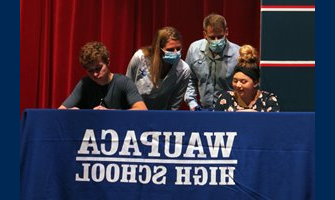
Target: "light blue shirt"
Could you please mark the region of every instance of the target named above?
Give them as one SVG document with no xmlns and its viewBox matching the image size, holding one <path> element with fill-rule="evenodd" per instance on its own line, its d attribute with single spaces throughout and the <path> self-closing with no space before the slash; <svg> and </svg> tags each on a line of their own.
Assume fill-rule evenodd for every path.
<svg viewBox="0 0 335 200">
<path fill-rule="evenodd" d="M 152 110 L 175 110 L 179 109 L 180 103 L 182 102 L 188 83 L 190 74 L 190 70 L 188 64 L 181 59 L 178 63 L 174 64 L 166 76 L 161 82 L 159 88 L 155 88 L 151 80 L 150 69 L 151 63 L 149 58 L 145 57 L 142 50 L 138 50 L 133 56 L 129 64 L 127 69 L 126 76 L 133 80 L 147 107 Z"/>
<path fill-rule="evenodd" d="M 207 39 L 202 39 L 192 43 L 189 48 L 186 57 L 186 61 L 191 69 L 191 73 L 187 89 L 184 98 L 185 102 L 189 105 L 190 109 L 198 106 L 197 97 L 199 92 L 199 97 L 201 106 L 205 109 L 213 109 L 217 99 L 219 90 L 231 90 L 232 76 L 235 65 L 236 66 L 239 53 L 240 46 L 231 42 L 227 41 L 226 45 L 222 53 L 214 57 L 209 49 Z"/>
</svg>

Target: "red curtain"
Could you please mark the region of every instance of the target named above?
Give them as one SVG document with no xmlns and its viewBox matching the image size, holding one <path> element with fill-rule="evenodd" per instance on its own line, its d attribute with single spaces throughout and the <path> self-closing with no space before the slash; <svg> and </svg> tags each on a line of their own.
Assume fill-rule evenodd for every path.
<svg viewBox="0 0 335 200">
<path fill-rule="evenodd" d="M 229 40 L 241 45 L 246 44 L 251 44 L 259 49 L 260 44 L 260 1 L 229 0 L 96 0 L 20 0 L 20 113 L 26 108 L 57 108 L 70 93 L 75 85 L 85 73 L 78 61 L 78 54 L 80 47 L 89 41 L 101 41 L 109 48 L 111 55 L 111 71 L 117 73 L 125 73 L 129 61 L 133 54 L 139 47 L 151 44 L 155 31 L 164 26 L 173 26 L 179 30 L 183 36 L 183 58 L 185 58 L 188 47 L 190 43 L 203 37 L 202 30 L 202 22 L 204 17 L 213 12 L 221 14 L 227 18 L 229 33 Z"/>
</svg>

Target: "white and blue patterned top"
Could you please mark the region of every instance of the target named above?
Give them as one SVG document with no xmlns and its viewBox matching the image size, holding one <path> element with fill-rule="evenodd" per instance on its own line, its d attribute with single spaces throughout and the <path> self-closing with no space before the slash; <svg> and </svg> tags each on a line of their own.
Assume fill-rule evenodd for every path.
<svg viewBox="0 0 335 200">
<path fill-rule="evenodd" d="M 133 80 L 149 110 L 178 110 L 181 102 L 182 102 L 187 86 L 189 79 L 190 74 L 190 70 L 188 64 L 181 59 L 178 63 L 172 66 L 172 67 L 166 76 L 161 82 L 160 86 L 157 88 L 154 87 L 150 77 L 150 69 L 151 63 L 149 58 L 145 57 L 142 50 L 138 50 L 133 56 L 129 64 L 127 69 L 126 76 Z"/>
</svg>

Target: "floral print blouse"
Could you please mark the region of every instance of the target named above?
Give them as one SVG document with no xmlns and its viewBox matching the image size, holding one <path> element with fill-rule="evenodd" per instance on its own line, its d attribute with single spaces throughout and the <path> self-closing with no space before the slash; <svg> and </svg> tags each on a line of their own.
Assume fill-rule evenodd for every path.
<svg viewBox="0 0 335 200">
<path fill-rule="evenodd" d="M 261 112 L 279 112 L 280 108 L 277 99 L 276 95 L 273 94 L 266 91 L 261 91 L 260 94 L 254 104 L 250 107 L 243 107 L 238 104 L 237 97 L 236 97 L 234 92 L 232 91 L 221 91 L 219 94 L 214 110 L 217 111 L 223 111 L 234 112 L 240 110 L 253 110 Z"/>
</svg>

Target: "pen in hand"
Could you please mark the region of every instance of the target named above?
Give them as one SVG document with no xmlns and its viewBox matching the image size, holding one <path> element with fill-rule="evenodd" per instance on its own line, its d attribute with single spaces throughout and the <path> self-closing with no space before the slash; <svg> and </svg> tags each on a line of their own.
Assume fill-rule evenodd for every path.
<svg viewBox="0 0 335 200">
<path fill-rule="evenodd" d="M 94 110 L 107 110 L 108 108 L 107 109 L 106 104 L 103 97 L 102 99 L 101 97 L 99 105 L 97 105 L 97 106 L 92 109 Z"/>
<path fill-rule="evenodd" d="M 102 99 L 101 97 L 99 105 L 93 108 L 95 110 L 106 110 L 107 109 L 106 104 L 103 97 Z"/>
<path fill-rule="evenodd" d="M 105 106 L 104 99 L 105 98 L 101 98 L 100 101 L 99 105 L 101 106 Z"/>
</svg>

